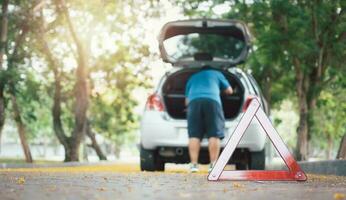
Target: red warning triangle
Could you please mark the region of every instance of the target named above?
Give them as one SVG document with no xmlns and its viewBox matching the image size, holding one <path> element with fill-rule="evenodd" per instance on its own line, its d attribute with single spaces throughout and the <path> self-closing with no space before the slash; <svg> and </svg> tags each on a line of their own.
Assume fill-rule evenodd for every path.
<svg viewBox="0 0 346 200">
<path fill-rule="evenodd" d="M 257 96 L 252 98 L 248 107 L 246 111 L 239 122 L 232 135 L 229 139 L 225 147 L 208 176 L 208 181 L 229 180 L 282 180 L 287 181 L 291 180 L 300 181 L 306 181 L 307 177 L 293 157 L 292 155 L 273 126 L 265 113 L 260 106 L 260 102 Z M 235 149 L 245 132 L 245 131 L 255 116 L 265 131 L 267 135 L 277 150 L 287 166 L 289 170 L 253 170 L 231 171 L 224 170 L 224 169 Z"/>
</svg>

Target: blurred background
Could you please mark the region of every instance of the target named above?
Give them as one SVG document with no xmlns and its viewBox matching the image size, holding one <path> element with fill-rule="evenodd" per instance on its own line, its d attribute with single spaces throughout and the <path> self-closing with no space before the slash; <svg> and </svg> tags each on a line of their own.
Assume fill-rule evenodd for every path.
<svg viewBox="0 0 346 200">
<path fill-rule="evenodd" d="M 168 21 L 193 18 L 216 18 L 239 19 L 245 21 L 253 34 L 253 51 L 246 64 L 237 66 L 253 74 L 271 107 L 271 119 L 286 144 L 299 160 L 311 160 L 334 159 L 342 156 L 341 147 L 346 148 L 346 68 L 345 64 L 346 48 L 346 2 L 341 0 L 330 1 L 324 0 L 309 1 L 291 0 L 244 0 L 240 1 L 206 0 L 171 1 L 167 0 L 89 0 L 1 0 L 0 85 L 0 163 L 82 161 L 96 162 L 100 160 L 134 162 L 139 162 L 139 123 L 147 98 L 153 91 L 160 78 L 171 66 L 162 62 L 159 55 L 157 37 L 162 26 Z"/>
</svg>

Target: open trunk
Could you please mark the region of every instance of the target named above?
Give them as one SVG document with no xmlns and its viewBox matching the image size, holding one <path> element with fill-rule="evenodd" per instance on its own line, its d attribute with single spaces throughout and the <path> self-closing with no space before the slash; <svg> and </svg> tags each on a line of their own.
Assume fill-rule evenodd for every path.
<svg viewBox="0 0 346 200">
<path fill-rule="evenodd" d="M 185 87 L 190 76 L 199 71 L 196 69 L 187 69 L 176 72 L 170 75 L 165 82 L 162 89 L 163 100 L 167 111 L 170 116 L 175 119 L 186 119 L 186 108 L 184 104 L 185 102 Z M 225 118 L 230 119 L 234 118 L 240 113 L 241 109 L 244 99 L 244 89 L 239 79 L 234 75 L 228 72 L 220 70 L 225 76 L 231 85 L 235 93 L 230 96 L 221 95 L 222 104 Z"/>
</svg>

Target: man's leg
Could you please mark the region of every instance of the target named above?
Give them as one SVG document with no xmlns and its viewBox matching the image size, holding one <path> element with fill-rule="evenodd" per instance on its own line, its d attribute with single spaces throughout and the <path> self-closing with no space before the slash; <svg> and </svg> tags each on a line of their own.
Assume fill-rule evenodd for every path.
<svg viewBox="0 0 346 200">
<path fill-rule="evenodd" d="M 196 164 L 198 163 L 198 159 L 200 148 L 200 139 L 198 138 L 190 138 L 189 141 L 189 150 L 190 160 L 192 164 Z"/>
<path fill-rule="evenodd" d="M 218 158 L 220 151 L 220 139 L 216 137 L 210 137 L 209 140 L 208 148 L 209 148 L 210 163 L 215 163 Z"/>
</svg>

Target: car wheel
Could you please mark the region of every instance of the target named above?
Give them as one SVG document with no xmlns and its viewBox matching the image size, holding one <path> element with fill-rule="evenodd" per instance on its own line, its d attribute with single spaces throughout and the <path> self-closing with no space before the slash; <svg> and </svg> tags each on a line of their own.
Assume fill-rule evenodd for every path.
<svg viewBox="0 0 346 200">
<path fill-rule="evenodd" d="M 263 151 L 255 152 L 251 152 L 250 165 L 249 164 L 250 168 L 250 169 L 257 170 L 264 170 L 265 168 L 265 149 L 261 150 Z"/>
<path fill-rule="evenodd" d="M 157 155 L 156 159 L 155 164 L 156 171 L 164 171 L 165 169 L 165 164 Z"/>
<path fill-rule="evenodd" d="M 155 150 L 148 150 L 141 147 L 140 152 L 140 165 L 141 171 L 164 171 L 164 169 L 165 163 L 160 159 L 158 157 Z"/>
</svg>

